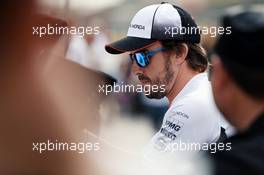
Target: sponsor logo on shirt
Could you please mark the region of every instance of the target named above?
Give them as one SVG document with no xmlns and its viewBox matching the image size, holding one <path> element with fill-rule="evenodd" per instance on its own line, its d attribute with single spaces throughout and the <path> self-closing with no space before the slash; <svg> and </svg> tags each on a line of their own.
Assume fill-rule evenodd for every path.
<svg viewBox="0 0 264 175">
<path fill-rule="evenodd" d="M 176 114 L 182 117 L 189 119 L 189 116 L 186 114 L 182 112 L 178 111 L 176 111 Z"/>
<path fill-rule="evenodd" d="M 169 128 L 174 129 L 172 130 L 179 131 L 181 128 L 181 126 L 170 121 L 166 120 L 165 125 L 166 126 Z"/>
<path fill-rule="evenodd" d="M 189 119 L 189 115 L 188 115 L 185 113 L 180 111 L 174 110 L 173 109 L 170 113 L 170 116 L 175 116 L 176 115 L 180 117 L 182 117 L 188 119 Z"/>
<path fill-rule="evenodd" d="M 173 118 L 174 117 L 168 117 L 162 127 L 160 131 L 160 133 L 161 133 L 165 136 L 173 140 L 175 140 L 177 136 L 179 133 L 179 132 L 182 128 L 184 124 L 178 120 Z"/>
<path fill-rule="evenodd" d="M 176 139 L 176 135 L 171 132 L 170 133 L 167 129 L 163 128 L 159 131 L 167 137 L 173 140 L 175 140 Z"/>
</svg>

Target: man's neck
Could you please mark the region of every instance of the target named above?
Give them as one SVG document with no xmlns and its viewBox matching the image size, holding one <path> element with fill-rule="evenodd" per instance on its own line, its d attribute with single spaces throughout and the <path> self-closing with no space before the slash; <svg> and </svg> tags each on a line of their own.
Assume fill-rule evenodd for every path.
<svg viewBox="0 0 264 175">
<path fill-rule="evenodd" d="M 247 97 L 247 100 L 243 99 L 242 98 L 244 97 L 241 97 L 241 99 L 237 104 L 233 106 L 233 113 L 229 115 L 231 115 L 234 117 L 235 117 L 240 120 L 235 124 L 237 128 L 240 132 L 242 132 L 246 130 L 252 125 L 262 112 L 264 112 L 264 102 L 259 102 Z"/>
<path fill-rule="evenodd" d="M 166 97 L 167 97 L 169 101 L 169 103 L 170 107 L 174 99 L 180 92 L 185 86 L 195 75 L 199 74 L 198 72 L 194 71 L 186 70 L 185 72 L 183 71 L 184 72 L 179 72 L 175 81 L 174 82 L 173 86 L 170 91 Z"/>
</svg>

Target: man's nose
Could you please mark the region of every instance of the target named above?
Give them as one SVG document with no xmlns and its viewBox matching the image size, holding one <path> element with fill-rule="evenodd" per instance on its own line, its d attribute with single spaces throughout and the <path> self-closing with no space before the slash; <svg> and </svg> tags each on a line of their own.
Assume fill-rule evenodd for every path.
<svg viewBox="0 0 264 175">
<path fill-rule="evenodd" d="M 143 71 L 141 67 L 139 67 L 135 61 L 133 61 L 131 71 L 132 69 L 132 73 L 135 75 L 144 73 L 143 72 Z"/>
</svg>

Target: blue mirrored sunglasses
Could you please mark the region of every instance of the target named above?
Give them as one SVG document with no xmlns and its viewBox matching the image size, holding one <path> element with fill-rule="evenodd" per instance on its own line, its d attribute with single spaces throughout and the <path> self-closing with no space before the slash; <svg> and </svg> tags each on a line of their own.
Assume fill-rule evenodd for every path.
<svg viewBox="0 0 264 175">
<path fill-rule="evenodd" d="M 164 48 L 159 48 L 149 51 L 148 50 L 134 53 L 129 54 L 130 58 L 133 64 L 134 59 L 138 65 L 138 66 L 143 68 L 147 66 L 150 62 L 150 58 L 159 52 L 167 50 Z"/>
</svg>

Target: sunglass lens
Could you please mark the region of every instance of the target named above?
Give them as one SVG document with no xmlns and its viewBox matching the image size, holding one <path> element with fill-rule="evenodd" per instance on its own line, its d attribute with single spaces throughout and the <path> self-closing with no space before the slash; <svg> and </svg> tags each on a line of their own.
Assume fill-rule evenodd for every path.
<svg viewBox="0 0 264 175">
<path fill-rule="evenodd" d="M 145 55 L 142 53 L 136 53 L 135 56 L 137 62 L 141 67 L 145 67 L 146 65 L 145 59 Z"/>
</svg>

